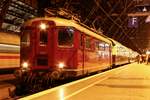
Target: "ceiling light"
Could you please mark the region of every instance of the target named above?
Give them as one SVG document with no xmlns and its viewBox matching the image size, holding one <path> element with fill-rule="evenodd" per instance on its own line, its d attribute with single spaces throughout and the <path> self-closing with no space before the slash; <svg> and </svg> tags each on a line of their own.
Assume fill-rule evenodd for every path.
<svg viewBox="0 0 150 100">
<path fill-rule="evenodd" d="M 146 12 L 147 10 L 145 6 L 143 9 L 143 12 Z"/>
</svg>

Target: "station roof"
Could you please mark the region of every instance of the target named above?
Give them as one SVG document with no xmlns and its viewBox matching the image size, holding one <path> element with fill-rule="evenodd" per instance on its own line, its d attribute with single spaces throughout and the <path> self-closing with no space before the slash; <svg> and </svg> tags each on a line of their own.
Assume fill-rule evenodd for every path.
<svg viewBox="0 0 150 100">
<path fill-rule="evenodd" d="M 95 29 L 103 32 L 103 34 L 111 38 L 112 38 L 128 47 L 142 53 L 150 49 L 150 33 L 149 35 L 150 29 L 150 0 L 19 0 L 33 7 L 38 10 L 41 15 L 44 8 L 63 8 L 69 11 L 73 14 L 79 17 L 80 21 L 85 24 Z"/>
</svg>

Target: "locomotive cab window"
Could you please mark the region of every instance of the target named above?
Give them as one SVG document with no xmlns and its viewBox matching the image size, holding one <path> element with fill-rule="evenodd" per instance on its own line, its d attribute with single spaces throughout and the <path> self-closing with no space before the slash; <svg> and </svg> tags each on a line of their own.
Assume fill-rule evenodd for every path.
<svg viewBox="0 0 150 100">
<path fill-rule="evenodd" d="M 21 45 L 24 46 L 29 46 L 30 44 L 30 36 L 31 30 L 27 30 L 23 31 L 23 34 L 21 36 Z"/>
<path fill-rule="evenodd" d="M 88 36 L 86 36 L 85 45 L 86 49 L 91 49 L 91 38 Z"/>
<path fill-rule="evenodd" d="M 63 46 L 72 47 L 73 46 L 73 42 L 74 38 L 73 40 L 74 36 L 74 29 L 72 27 L 69 27 L 65 28 L 59 28 L 58 31 L 58 44 L 59 46 Z"/>
<path fill-rule="evenodd" d="M 40 31 L 40 45 L 46 45 L 48 41 L 48 32 L 46 31 Z"/>
</svg>

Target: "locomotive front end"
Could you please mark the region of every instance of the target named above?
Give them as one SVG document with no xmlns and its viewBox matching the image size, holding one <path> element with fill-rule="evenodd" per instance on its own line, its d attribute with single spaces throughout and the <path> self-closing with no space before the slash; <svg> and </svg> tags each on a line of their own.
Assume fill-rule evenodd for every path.
<svg viewBox="0 0 150 100">
<path fill-rule="evenodd" d="M 49 66 L 53 66 L 53 60 L 54 52 L 53 54 L 54 49 L 53 44 L 53 35 L 54 31 L 53 29 L 54 23 L 50 21 L 42 20 L 39 20 L 35 21 L 31 21 L 33 22 L 26 25 L 22 28 L 21 43 L 21 62 L 20 62 L 22 70 L 25 71 L 46 71 L 51 70 Z"/>
</svg>

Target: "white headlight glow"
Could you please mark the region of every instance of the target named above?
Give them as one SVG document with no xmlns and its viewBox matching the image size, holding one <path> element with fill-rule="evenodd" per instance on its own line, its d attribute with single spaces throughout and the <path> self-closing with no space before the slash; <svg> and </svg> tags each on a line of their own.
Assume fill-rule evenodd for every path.
<svg viewBox="0 0 150 100">
<path fill-rule="evenodd" d="M 45 30 L 47 27 L 48 26 L 44 23 L 41 23 L 40 25 L 40 29 Z"/>
<path fill-rule="evenodd" d="M 26 62 L 25 61 L 22 65 L 23 68 L 28 68 L 28 63 Z"/>
<path fill-rule="evenodd" d="M 65 64 L 64 66 L 64 63 L 59 63 L 58 67 L 60 68 L 64 68 Z"/>
</svg>

